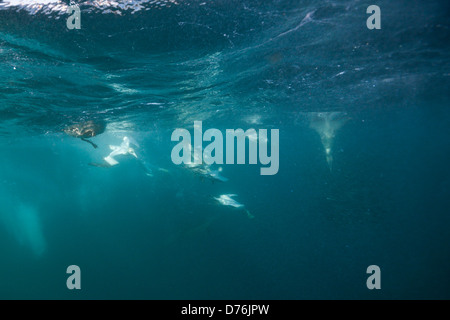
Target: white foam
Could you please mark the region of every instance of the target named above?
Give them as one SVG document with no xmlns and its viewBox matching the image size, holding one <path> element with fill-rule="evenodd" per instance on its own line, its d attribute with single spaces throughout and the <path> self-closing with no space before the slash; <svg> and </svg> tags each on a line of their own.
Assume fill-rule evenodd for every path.
<svg viewBox="0 0 450 320">
<path fill-rule="evenodd" d="M 150 7 L 159 8 L 167 7 L 173 5 L 178 5 L 177 0 L 161 0 L 156 2 L 149 0 L 98 0 L 94 1 L 84 1 L 77 4 L 89 9 L 97 9 L 102 10 L 102 13 L 120 14 L 124 11 L 131 11 L 132 14 L 145 8 L 146 10 Z M 68 4 L 60 0 L 6 0 L 0 3 L 0 8 L 13 8 L 24 9 L 31 14 L 36 14 L 37 12 L 41 12 L 47 14 L 55 13 L 62 14 L 67 12 Z"/>
</svg>

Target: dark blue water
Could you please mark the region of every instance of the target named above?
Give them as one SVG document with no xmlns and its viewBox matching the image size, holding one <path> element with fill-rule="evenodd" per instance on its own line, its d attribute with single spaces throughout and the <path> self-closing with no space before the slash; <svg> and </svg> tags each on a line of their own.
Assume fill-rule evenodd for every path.
<svg viewBox="0 0 450 320">
<path fill-rule="evenodd" d="M 0 1 L 0 299 L 376 299 L 450 299 L 450 167 L 450 59 L 450 7 L 446 1 L 383 1 L 376 3 L 381 9 L 381 30 L 368 30 L 366 8 L 373 3 L 361 1 L 233 1 L 80 1 L 81 29 L 67 29 L 67 1 L 36 1 Z M 279 129 L 279 169 L 277 175 L 260 176 L 260 165 L 221 165 L 226 182 L 213 180 L 188 167 L 175 165 L 171 159 L 173 129 L 185 128 L 193 132 L 194 121 L 203 121 L 203 128 L 232 129 Z M 106 130 L 91 139 L 98 148 L 63 132 L 66 127 L 90 121 L 106 124 Z M 120 164 L 107 168 L 104 159 L 111 151 L 109 145 L 119 146 L 124 136 L 130 137 L 138 158 L 127 154 L 116 158 Z M 81 270 L 81 291 L 66 288 L 68 265 L 78 265 Z M 377 264 L 381 270 L 381 290 L 368 290 L 366 268 Z M 214 198 L 231 193 L 246 209 L 222 205 Z M 327 158 L 322 134 L 332 128 L 331 162 Z M 339 121 L 312 123 L 316 114 L 338 115 Z"/>
</svg>

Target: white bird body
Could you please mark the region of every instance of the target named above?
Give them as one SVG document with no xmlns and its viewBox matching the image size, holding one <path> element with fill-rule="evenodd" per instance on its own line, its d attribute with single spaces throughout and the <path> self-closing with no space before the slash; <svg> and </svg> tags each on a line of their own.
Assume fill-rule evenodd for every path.
<svg viewBox="0 0 450 320">
<path fill-rule="evenodd" d="M 224 194 L 219 196 L 221 197 L 217 198 L 215 196 L 214 200 L 215 199 L 221 203 L 221 204 L 234 207 L 237 208 L 243 208 L 244 206 L 244 205 L 231 198 L 237 195 L 235 194 Z"/>
<path fill-rule="evenodd" d="M 311 112 L 307 115 L 310 121 L 310 127 L 312 128 L 319 134 L 325 151 L 327 162 L 331 171 L 332 165 L 333 160 L 332 151 L 333 141 L 337 132 L 349 119 L 345 113 L 341 112 Z"/>
<path fill-rule="evenodd" d="M 129 138 L 125 136 L 121 145 L 119 146 L 115 146 L 111 145 L 109 146 L 112 151 L 108 156 L 103 159 L 110 165 L 113 166 L 118 164 L 118 161 L 114 159 L 115 156 L 122 155 L 130 154 L 137 158 L 137 156 L 133 148 L 130 147 L 130 142 Z"/>
</svg>

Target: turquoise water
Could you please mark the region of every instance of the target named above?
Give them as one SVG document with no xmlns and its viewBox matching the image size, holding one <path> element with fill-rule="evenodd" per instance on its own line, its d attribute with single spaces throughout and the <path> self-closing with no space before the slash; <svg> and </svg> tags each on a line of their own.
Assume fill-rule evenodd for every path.
<svg viewBox="0 0 450 320">
<path fill-rule="evenodd" d="M 0 299 L 413 299 L 450 299 L 450 213 L 450 143 L 450 59 L 450 6 L 445 2 L 380 1 L 381 30 L 369 30 L 366 25 L 368 1 L 233 1 L 115 1 L 80 1 L 81 29 L 67 29 L 67 1 L 0 1 Z M 203 129 L 217 128 L 225 135 L 226 129 L 279 129 L 279 172 L 274 175 L 260 175 L 261 164 L 223 164 L 220 174 L 229 181 L 219 181 L 186 166 L 173 164 L 171 134 L 177 127 L 193 131 L 194 121 L 203 121 Z M 89 121 L 106 123 L 106 131 L 90 139 L 98 148 L 63 132 L 66 127 Z M 108 168 L 104 158 L 110 154 L 110 145 L 119 147 L 124 136 L 130 137 L 137 159 L 129 154 L 116 157 L 119 164 Z M 81 290 L 67 290 L 67 266 L 78 265 L 81 270 Z M 368 290 L 366 268 L 377 264 L 381 270 L 381 290 Z M 230 193 L 245 209 L 222 205 L 215 198 Z M 329 160 L 325 151 L 324 132 L 332 133 Z M 334 112 L 339 121 L 323 121 Z M 313 121 L 318 112 L 322 121 Z"/>
</svg>

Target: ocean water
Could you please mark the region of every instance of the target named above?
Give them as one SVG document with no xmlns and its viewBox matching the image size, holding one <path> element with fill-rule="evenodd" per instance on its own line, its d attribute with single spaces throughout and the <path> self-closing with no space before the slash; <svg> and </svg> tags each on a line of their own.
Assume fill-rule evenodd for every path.
<svg viewBox="0 0 450 320">
<path fill-rule="evenodd" d="M 257 1 L 243 0 L 79 1 L 81 29 L 67 28 L 69 1 L 45 0 L 0 0 L 0 299 L 450 299 L 450 106 L 450 7 L 447 1 L 303 1 L 297 0 Z M 170 155 L 177 142 L 171 141 L 172 132 L 179 127 L 194 133 L 194 121 L 202 121 L 203 129 L 216 128 L 225 135 L 226 129 L 279 129 L 279 171 L 273 175 L 260 175 L 261 164 L 247 164 L 229 164 L 193 167 L 174 164 Z M 106 129 L 90 139 L 98 148 L 66 133 L 66 127 L 89 123 L 106 123 Z M 115 157 L 119 164 L 109 167 L 104 159 L 111 153 L 110 146 L 120 146 L 126 136 L 137 157 L 127 154 Z M 80 266 L 82 290 L 69 290 L 66 285 L 69 265 Z M 374 3 L 380 7 L 381 29 L 368 29 L 366 8 Z M 380 267 L 381 289 L 369 290 L 366 284 L 370 264 Z M 215 198 L 230 193 L 244 208 L 223 205 Z M 227 181 L 212 180 L 209 174 L 218 168 Z M 276 143 L 269 134 L 269 147 Z"/>
</svg>

